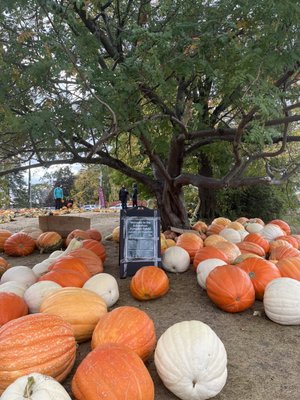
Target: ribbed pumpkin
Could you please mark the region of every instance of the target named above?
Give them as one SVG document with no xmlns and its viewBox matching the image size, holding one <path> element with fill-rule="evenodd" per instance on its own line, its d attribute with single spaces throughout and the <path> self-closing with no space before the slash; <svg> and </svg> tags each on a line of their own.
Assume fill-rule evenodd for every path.
<svg viewBox="0 0 300 400">
<path fill-rule="evenodd" d="M 64 322 L 61 318 L 51 315 L 35 314 L 25 316 L 11 321 L 4 325 L 0 330 L 0 352 L 1 356 L 0 371 L 0 391 L 1 393 L 17 378 L 33 372 L 37 372 L 51 376 L 60 382 L 69 374 L 75 361 L 76 351 L 76 344 L 72 328 L 68 323 Z"/>
<path fill-rule="evenodd" d="M 69 233 L 66 239 L 66 245 L 68 245 L 73 238 L 84 240 L 86 239 L 90 239 L 90 237 L 89 232 L 78 229 L 76 229 Z"/>
<path fill-rule="evenodd" d="M 214 247 L 205 247 L 200 249 L 199 249 L 195 256 L 193 263 L 194 270 L 196 271 L 198 264 L 202 261 L 211 258 L 215 258 L 223 260 L 227 265 L 229 262 L 227 255 L 222 251 Z"/>
<path fill-rule="evenodd" d="M 276 237 L 276 241 L 281 240 L 281 241 L 285 241 L 292 245 L 294 248 L 299 249 L 299 244 L 296 238 L 292 236 L 288 235 L 286 236 L 281 236 L 277 238 Z"/>
<path fill-rule="evenodd" d="M 50 253 L 61 248 L 63 244 L 63 240 L 60 234 L 56 232 L 44 232 L 37 238 L 36 243 L 41 253 Z"/>
<path fill-rule="evenodd" d="M 9 269 L 11 265 L 9 264 L 7 260 L 1 257 L 0 258 L 0 278 L 4 272 L 8 269 Z"/>
<path fill-rule="evenodd" d="M 26 284 L 26 283 L 15 281 L 7 281 L 7 282 L 0 284 L 0 292 L 14 293 L 15 294 L 22 298 L 24 297 L 24 294 L 26 290 L 28 287 Z"/>
<path fill-rule="evenodd" d="M 146 266 L 139 269 L 132 278 L 130 284 L 130 291 L 133 297 L 139 300 L 149 300 L 164 296 L 168 292 L 169 288 L 169 281 L 168 277 L 164 271 L 160 268 L 155 266 Z"/>
<path fill-rule="evenodd" d="M 247 232 L 252 233 L 258 233 L 263 230 L 263 225 L 259 223 L 252 222 L 248 222 L 245 224 L 245 228 Z"/>
<path fill-rule="evenodd" d="M 241 231 L 245 230 L 244 226 L 240 223 L 236 221 L 232 222 L 225 227 L 228 229 L 233 229 L 238 231 L 243 230 Z"/>
<path fill-rule="evenodd" d="M 271 262 L 264 259 L 256 258 L 250 258 L 237 265 L 240 268 L 246 272 L 249 276 L 251 280 L 255 290 L 255 296 L 257 300 L 262 300 L 264 293 L 266 287 L 268 283 L 274 279 L 281 277 L 281 274 L 278 268 Z"/>
<path fill-rule="evenodd" d="M 228 226 L 231 222 L 231 220 L 227 218 L 222 217 L 219 217 L 215 218 L 212 222 L 212 224 L 215 224 L 220 225 L 224 227 Z"/>
<path fill-rule="evenodd" d="M 81 275 L 83 279 L 88 280 L 92 276 L 87 267 L 81 260 L 72 256 L 67 255 L 60 258 L 53 264 L 48 267 L 49 272 L 50 271 L 61 271 L 61 270 L 77 272 Z"/>
<path fill-rule="evenodd" d="M 7 238 L 11 236 L 12 234 L 12 232 L 8 230 L 2 229 L 0 229 L 0 251 L 3 251 L 4 249 L 4 244 Z"/>
<path fill-rule="evenodd" d="M 28 314 L 28 308 L 24 300 L 19 296 L 13 293 L 2 292 L 0 295 L 0 326 L 1 326 L 14 319 L 24 316 Z"/>
<path fill-rule="evenodd" d="M 103 244 L 93 239 L 86 239 L 88 240 L 83 240 L 83 248 L 87 249 L 95 253 L 95 254 L 102 260 L 103 264 L 106 258 L 106 250 Z"/>
<path fill-rule="evenodd" d="M 52 270 L 38 278 L 38 282 L 45 281 L 51 281 L 56 283 L 63 287 L 74 287 L 81 288 L 87 280 L 87 278 L 83 277 L 80 273 L 76 271 L 66 270 L 60 269 L 62 270 Z"/>
<path fill-rule="evenodd" d="M 37 239 L 43 232 L 42 230 L 35 226 L 30 226 L 23 228 L 20 232 L 28 234 L 32 239 L 37 240 Z"/>
<path fill-rule="evenodd" d="M 151 377 L 146 367 L 141 359 L 130 348 L 113 343 L 109 343 L 98 347 L 88 354 L 78 367 L 72 381 L 72 392 L 77 400 L 113 400 L 154 400 L 154 385 Z"/>
<path fill-rule="evenodd" d="M 265 250 L 259 245 L 255 243 L 244 241 L 242 242 L 237 244 L 237 246 L 240 250 L 241 254 L 245 253 L 250 254 L 248 253 L 257 255 L 263 257 L 266 255 Z"/>
<path fill-rule="evenodd" d="M 151 318 L 143 310 L 130 306 L 123 306 L 114 309 L 100 318 L 94 330 L 91 343 L 92 349 L 97 347 L 106 343 L 117 343 L 126 346 L 132 350 L 144 360 L 148 359 L 154 350 L 156 343 L 156 336 L 154 324 Z"/>
<path fill-rule="evenodd" d="M 284 221 L 280 219 L 276 219 L 271 221 L 268 223 L 278 225 L 285 233 L 286 235 L 290 235 L 291 233 L 291 229 L 289 225 L 289 224 Z"/>
<path fill-rule="evenodd" d="M 217 234 L 213 234 L 209 236 L 204 240 L 204 246 L 209 247 L 215 247 L 218 243 L 222 242 L 226 242 L 227 240 L 223 237 Z"/>
<path fill-rule="evenodd" d="M 192 229 L 197 230 L 199 232 L 205 233 L 207 230 L 207 224 L 205 222 L 201 221 L 198 221 L 192 225 Z"/>
<path fill-rule="evenodd" d="M 297 240 L 298 244 L 298 248 L 300 248 L 300 235 L 296 234 L 294 234 L 290 236 L 294 237 L 293 238 Z"/>
<path fill-rule="evenodd" d="M 92 239 L 97 241 L 101 241 L 102 240 L 102 236 L 101 232 L 94 228 L 93 228 L 86 230 L 86 234 L 87 232 L 91 240 Z"/>
<path fill-rule="evenodd" d="M 80 288 L 68 287 L 56 291 L 45 297 L 40 307 L 40 312 L 47 314 L 56 315 L 71 324 L 77 342 L 83 342 L 91 338 L 93 331 L 99 320 L 103 315 L 107 313 L 107 307 L 105 301 L 98 295 L 92 291 Z"/>
<path fill-rule="evenodd" d="M 207 229 L 207 233 L 206 231 L 207 236 L 209 236 L 215 234 L 217 235 L 218 234 L 224 229 L 224 225 L 219 224 L 215 224 L 213 223 L 209 225 Z"/>
<path fill-rule="evenodd" d="M 300 258 L 292 257 L 288 257 L 286 258 L 280 259 L 276 265 L 282 277 L 287 277 L 300 281 Z"/>
<path fill-rule="evenodd" d="M 260 233 L 266 240 L 270 241 L 274 240 L 278 237 L 284 235 L 284 232 L 278 225 L 274 224 L 268 224 L 263 227 L 263 228 L 260 232 Z"/>
<path fill-rule="evenodd" d="M 284 246 L 280 246 L 271 250 L 270 256 L 269 259 L 272 260 L 280 260 L 284 258 L 291 257 L 300 257 L 300 251 L 291 246 L 291 247 Z"/>
<path fill-rule="evenodd" d="M 291 248 L 293 247 L 292 244 L 287 241 L 281 239 L 277 239 L 270 242 L 270 252 L 272 252 L 275 248 L 282 247 L 287 247 Z"/>
<path fill-rule="evenodd" d="M 250 220 L 246 217 L 240 217 L 234 222 L 237 222 L 243 225 L 243 226 Z"/>
<path fill-rule="evenodd" d="M 270 248 L 270 246 L 269 241 L 268 241 L 262 237 L 259 233 L 248 233 L 250 234 L 246 236 L 243 241 L 244 242 L 248 243 L 248 242 L 256 244 L 263 248 L 266 254 L 269 252 Z"/>
<path fill-rule="evenodd" d="M 34 241 L 31 237 L 24 233 L 19 232 L 12 235 L 7 238 L 4 244 L 4 251 L 7 255 L 12 256 L 19 256 L 21 257 L 26 256 L 30 254 L 34 251 L 36 246 Z"/>
<path fill-rule="evenodd" d="M 101 259 L 92 251 L 85 248 L 80 248 L 70 252 L 69 255 L 70 256 L 77 258 L 83 262 L 87 267 L 92 276 L 93 275 L 100 273 L 104 271 L 103 263 Z"/>
<path fill-rule="evenodd" d="M 206 285 L 208 297 L 220 308 L 224 311 L 234 313 L 243 311 L 252 306 L 255 300 L 255 291 L 250 278 L 246 272 L 236 266 L 227 265 L 223 266 L 218 266 L 211 271 L 206 280 Z"/>
<path fill-rule="evenodd" d="M 224 242 L 220 242 L 215 245 L 215 249 L 216 248 L 220 250 L 226 255 L 228 259 L 228 263 L 231 264 L 241 253 L 241 252 L 238 246 L 235 244 L 231 242 L 226 241 Z"/>
<path fill-rule="evenodd" d="M 177 239 L 176 245 L 180 247 L 181 247 L 187 251 L 190 257 L 190 258 L 192 262 L 194 258 L 196 253 L 199 249 L 203 247 L 203 241 L 200 236 L 196 234 L 187 232 L 186 233 L 182 233 Z"/>
</svg>

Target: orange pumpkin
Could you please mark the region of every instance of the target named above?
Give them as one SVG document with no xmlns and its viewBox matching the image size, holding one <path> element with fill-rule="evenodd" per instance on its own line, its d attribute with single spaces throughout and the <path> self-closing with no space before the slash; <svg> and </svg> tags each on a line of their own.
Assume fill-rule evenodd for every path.
<svg viewBox="0 0 300 400">
<path fill-rule="evenodd" d="M 11 265 L 9 264 L 7 260 L 1 257 L 0 258 L 0 278 L 4 272 L 8 269 L 9 269 Z"/>
<path fill-rule="evenodd" d="M 264 257 L 266 254 L 264 249 L 259 245 L 255 243 L 243 241 L 243 242 L 238 243 L 237 246 L 240 250 L 242 254 L 245 253 L 249 253 L 257 255 L 261 257 Z"/>
<path fill-rule="evenodd" d="M 66 239 L 66 243 L 67 247 L 68 245 L 73 238 L 84 240 L 86 239 L 90 239 L 90 237 L 89 232 L 78 229 L 76 229 L 69 233 Z"/>
<path fill-rule="evenodd" d="M 1 292 L 0 295 L 0 327 L 6 323 L 11 320 L 21 317 L 28 314 L 28 309 L 27 305 L 23 299 L 19 296 L 13 293 Z"/>
<path fill-rule="evenodd" d="M 222 242 L 226 242 L 226 239 L 220 235 L 216 234 L 213 234 L 209 236 L 204 240 L 204 246 L 209 247 L 215 247 L 218 243 Z"/>
<path fill-rule="evenodd" d="M 182 233 L 177 239 L 176 245 L 186 250 L 190 256 L 192 262 L 194 258 L 196 253 L 199 249 L 203 247 L 203 241 L 200 236 L 196 234 L 187 232 L 186 233 Z"/>
<path fill-rule="evenodd" d="M 88 354 L 78 367 L 72 381 L 72 392 L 77 400 L 98 400 L 102 399 L 131 400 L 154 400 L 154 385 L 151 377 L 146 367 L 141 359 L 129 348 L 114 343 L 110 343 L 98 347 Z"/>
<path fill-rule="evenodd" d="M 60 286 L 65 287 L 76 287 L 81 288 L 87 280 L 86 278 L 82 277 L 80 272 L 74 271 L 66 270 L 60 269 L 62 270 L 52 270 L 38 278 L 38 281 L 52 281 L 58 283 Z"/>
<path fill-rule="evenodd" d="M 288 247 L 285 245 L 277 247 L 276 246 L 273 250 L 272 248 L 269 259 L 272 260 L 279 260 L 288 257 L 300 257 L 300 251 L 296 249 L 290 245 Z"/>
<path fill-rule="evenodd" d="M 38 237 L 36 241 L 37 246 L 39 249 L 41 253 L 50 253 L 61 248 L 63 244 L 63 240 L 60 234 L 56 232 L 45 232 L 38 236 Z"/>
<path fill-rule="evenodd" d="M 218 234 L 224 229 L 224 225 L 219 224 L 215 223 L 212 223 L 212 224 L 208 226 L 206 234 L 208 235 L 206 236 L 209 236 L 215 234 L 217 235 Z"/>
<path fill-rule="evenodd" d="M 300 248 L 300 235 L 294 234 L 292 235 L 291 236 L 297 240 L 298 244 L 298 248 Z"/>
<path fill-rule="evenodd" d="M 208 297 L 220 308 L 225 311 L 233 313 L 243 311 L 252 306 L 255 300 L 255 291 L 249 275 L 244 271 L 236 266 L 228 265 L 220 266 L 213 269 L 209 274 L 206 280 L 206 285 Z"/>
<path fill-rule="evenodd" d="M 243 225 L 249 221 L 250 220 L 246 217 L 242 217 L 238 218 L 235 222 L 238 222 Z"/>
<path fill-rule="evenodd" d="M 215 258 L 220 259 L 226 262 L 226 263 L 230 263 L 229 262 L 227 255 L 221 250 L 214 247 L 206 247 L 199 249 L 195 256 L 193 263 L 194 270 L 196 271 L 197 267 L 200 262 L 210 258 Z"/>
<path fill-rule="evenodd" d="M 290 257 L 280 259 L 276 265 L 281 274 L 282 277 L 287 277 L 300 281 L 300 258 Z"/>
<path fill-rule="evenodd" d="M 92 251 L 88 249 L 84 248 L 78 248 L 80 249 L 73 250 L 67 255 L 69 255 L 79 259 L 80 260 L 86 265 L 91 275 L 94 275 L 100 273 L 104 271 L 103 264 L 102 260 Z"/>
<path fill-rule="evenodd" d="M 69 271 L 74 271 L 79 273 L 84 279 L 88 280 L 92 276 L 85 264 L 80 260 L 72 256 L 64 256 L 60 258 L 53 264 L 47 269 L 50 271 L 62 271 L 60 270 Z"/>
<path fill-rule="evenodd" d="M 288 235 L 289 236 L 281 236 L 276 238 L 276 241 L 281 240 L 281 241 L 285 241 L 292 245 L 294 248 L 299 249 L 299 244 L 296 238 L 292 236 Z"/>
<path fill-rule="evenodd" d="M 244 238 L 243 242 L 249 243 L 247 242 L 253 243 L 258 245 L 264 249 L 265 253 L 268 253 L 270 249 L 270 245 L 268 241 L 261 236 L 261 234 L 257 233 L 250 233 Z"/>
<path fill-rule="evenodd" d="M 290 235 L 291 233 L 291 229 L 289 225 L 284 221 L 280 219 L 276 219 L 271 221 L 268 223 L 277 225 L 287 234 L 285 235 Z"/>
<path fill-rule="evenodd" d="M 86 234 L 87 232 L 91 240 L 92 239 L 97 241 L 101 241 L 102 240 L 102 236 L 100 232 L 96 229 L 93 228 L 86 230 Z"/>
<path fill-rule="evenodd" d="M 237 266 L 246 272 L 249 276 L 254 286 L 256 299 L 261 300 L 263 299 L 264 292 L 266 287 L 268 283 L 274 279 L 282 277 L 278 268 L 271 262 L 264 259 L 258 258 L 249 258 L 237 265 Z"/>
<path fill-rule="evenodd" d="M 168 277 L 164 271 L 160 268 L 155 266 L 145 266 L 140 268 L 132 278 L 130 284 L 130 291 L 133 297 L 139 300 L 148 300 L 157 298 L 161 297 L 167 293 L 169 289 L 169 281 Z"/>
<path fill-rule="evenodd" d="M 143 310 L 130 306 L 123 306 L 114 309 L 100 318 L 95 328 L 93 333 L 91 345 L 93 349 L 106 343 L 117 343 L 125 346 L 131 349 L 144 360 L 148 359 L 153 352 L 156 344 L 156 336 L 154 324 L 151 318 Z"/>
<path fill-rule="evenodd" d="M 75 361 L 76 351 L 76 343 L 73 332 L 72 327 L 57 316 L 39 314 L 27 315 L 8 322 L 0 330 L 0 352 L 1 356 L 0 371 L 0 394 L 13 382 L 19 377 L 34 372 L 40 373 L 51 376 L 60 382 L 65 379 L 71 370 Z"/>
<path fill-rule="evenodd" d="M 199 232 L 204 233 L 207 231 L 207 227 L 208 228 L 206 223 L 202 221 L 198 221 L 192 225 L 192 229 L 193 229 Z"/>
<path fill-rule="evenodd" d="M 231 263 L 242 253 L 237 245 L 237 244 L 227 241 L 223 242 L 220 242 L 215 245 L 215 249 L 216 248 L 220 250 L 226 255 L 228 259 L 228 263 L 232 264 Z"/>
<path fill-rule="evenodd" d="M 35 246 L 35 241 L 28 235 L 24 233 L 19 232 L 12 235 L 7 238 L 4 244 L 4 251 L 7 255 L 14 256 L 20 256 L 20 257 L 29 255 L 30 254 L 35 250 L 36 244 Z"/>
<path fill-rule="evenodd" d="M 4 249 L 4 244 L 7 238 L 11 236 L 12 234 L 13 233 L 8 230 L 2 229 L 0 229 L 0 251 L 3 251 Z"/>
<path fill-rule="evenodd" d="M 95 254 L 102 260 L 103 264 L 106 258 L 106 250 L 103 244 L 93 239 L 85 239 L 87 240 L 83 240 L 83 248 L 87 249 L 95 253 Z"/>
</svg>

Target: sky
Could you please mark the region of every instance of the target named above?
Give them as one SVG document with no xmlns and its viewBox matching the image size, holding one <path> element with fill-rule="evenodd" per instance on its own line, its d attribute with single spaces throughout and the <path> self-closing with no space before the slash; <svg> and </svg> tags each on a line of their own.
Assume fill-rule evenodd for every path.
<svg viewBox="0 0 300 400">
<path fill-rule="evenodd" d="M 81 164 L 77 164 L 71 165 L 64 164 L 62 165 L 52 166 L 48 168 L 37 168 L 31 169 L 31 181 L 32 185 L 40 183 L 42 178 L 46 172 L 51 173 L 52 173 L 59 169 L 64 167 L 69 166 L 71 170 L 74 174 L 78 173 L 81 168 L 82 168 Z M 24 173 L 25 180 L 28 184 L 28 171 Z"/>
</svg>

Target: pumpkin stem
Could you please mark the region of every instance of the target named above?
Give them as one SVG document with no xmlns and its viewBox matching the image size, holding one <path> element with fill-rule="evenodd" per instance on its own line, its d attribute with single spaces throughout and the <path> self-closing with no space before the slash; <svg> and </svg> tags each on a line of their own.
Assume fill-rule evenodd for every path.
<svg viewBox="0 0 300 400">
<path fill-rule="evenodd" d="M 24 398 L 26 398 L 30 399 L 33 392 L 32 388 L 35 383 L 34 377 L 30 376 L 28 379 L 27 384 L 24 390 L 24 395 L 23 393 Z"/>
</svg>

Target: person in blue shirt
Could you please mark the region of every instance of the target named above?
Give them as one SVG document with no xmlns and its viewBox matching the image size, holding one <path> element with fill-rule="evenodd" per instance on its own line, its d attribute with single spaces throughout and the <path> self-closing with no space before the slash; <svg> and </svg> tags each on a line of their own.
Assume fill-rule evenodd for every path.
<svg viewBox="0 0 300 400">
<path fill-rule="evenodd" d="M 63 192 L 62 185 L 57 185 L 54 190 L 55 208 L 55 209 L 59 209 L 62 208 Z"/>
</svg>

